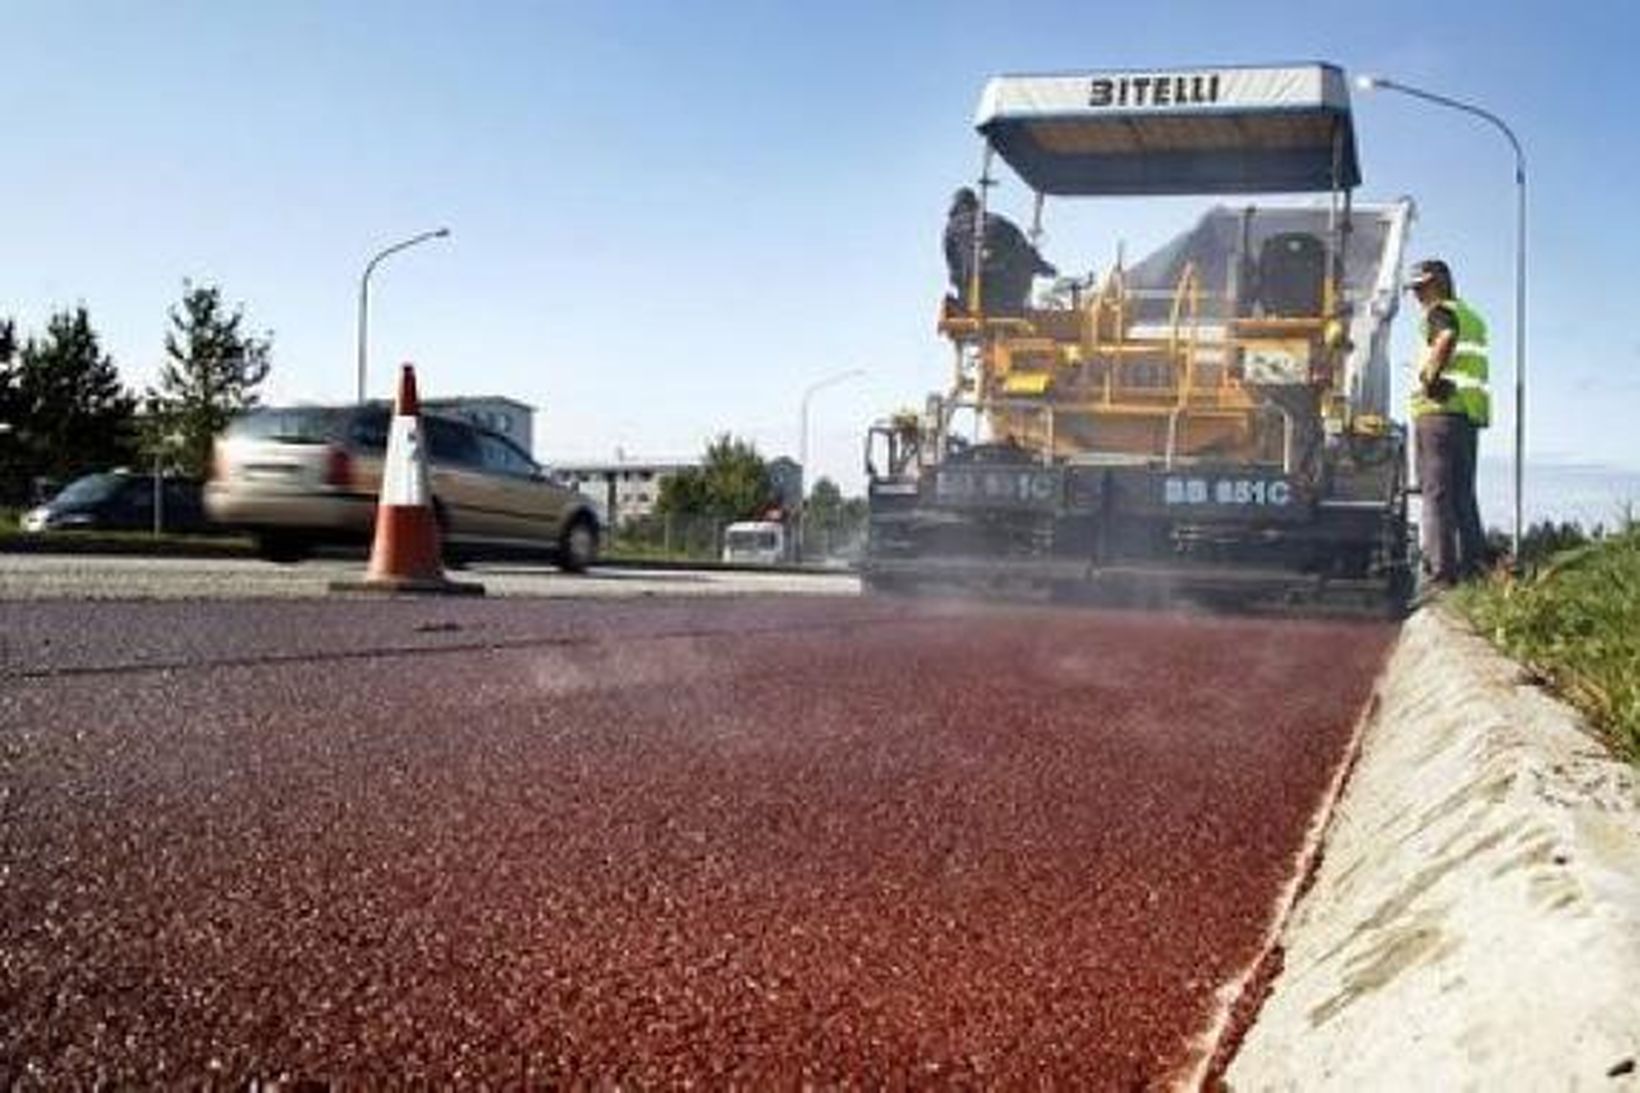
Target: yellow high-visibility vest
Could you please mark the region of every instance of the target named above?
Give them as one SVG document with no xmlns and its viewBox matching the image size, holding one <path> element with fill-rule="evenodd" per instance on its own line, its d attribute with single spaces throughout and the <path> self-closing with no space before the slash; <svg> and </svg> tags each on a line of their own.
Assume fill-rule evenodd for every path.
<svg viewBox="0 0 1640 1093">
<path fill-rule="evenodd" d="M 1441 374 L 1454 388 L 1445 399 L 1431 399 L 1420 387 L 1413 394 L 1411 407 L 1413 418 L 1433 413 L 1463 414 L 1479 428 L 1489 426 L 1491 405 L 1487 384 L 1489 377 L 1486 324 L 1479 314 L 1460 299 L 1438 301 L 1433 307 L 1447 310 L 1457 323 L 1456 340 L 1451 358 Z M 1427 313 L 1423 322 L 1422 333 L 1426 347 L 1429 341 L 1430 325 Z"/>
</svg>

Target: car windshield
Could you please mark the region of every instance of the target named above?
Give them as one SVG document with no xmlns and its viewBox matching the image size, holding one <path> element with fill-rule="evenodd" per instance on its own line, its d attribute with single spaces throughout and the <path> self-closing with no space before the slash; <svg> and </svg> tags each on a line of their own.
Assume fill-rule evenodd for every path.
<svg viewBox="0 0 1640 1093">
<path fill-rule="evenodd" d="M 52 503 L 58 506 L 78 506 L 96 504 L 109 499 L 118 492 L 125 480 L 124 476 L 111 473 L 99 473 L 84 476 L 70 483 L 54 499 Z"/>
<path fill-rule="evenodd" d="M 293 408 L 266 408 L 255 410 L 234 420 L 226 434 L 233 439 L 256 439 L 290 443 L 324 443 L 333 437 L 338 411 L 319 407 L 297 407 Z"/>
</svg>

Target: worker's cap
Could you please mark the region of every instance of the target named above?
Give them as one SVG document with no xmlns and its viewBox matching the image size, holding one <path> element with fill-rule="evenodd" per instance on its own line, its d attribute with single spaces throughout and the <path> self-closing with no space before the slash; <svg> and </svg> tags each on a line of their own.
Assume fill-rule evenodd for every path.
<svg viewBox="0 0 1640 1093">
<path fill-rule="evenodd" d="M 951 206 L 952 210 L 978 208 L 978 196 L 972 188 L 965 186 L 956 190 L 952 197 Z"/>
<path fill-rule="evenodd" d="M 1407 285 L 1408 289 L 1414 289 L 1438 280 L 1443 284 L 1451 284 L 1451 274 L 1449 268 L 1444 261 L 1437 259 L 1427 259 L 1416 262 L 1412 267 Z"/>
</svg>

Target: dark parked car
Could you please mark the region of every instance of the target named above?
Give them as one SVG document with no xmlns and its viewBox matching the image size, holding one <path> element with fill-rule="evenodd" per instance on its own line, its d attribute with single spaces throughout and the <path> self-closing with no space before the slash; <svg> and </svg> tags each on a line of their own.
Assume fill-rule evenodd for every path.
<svg viewBox="0 0 1640 1093">
<path fill-rule="evenodd" d="M 25 513 L 21 526 L 26 533 L 62 530 L 152 530 L 155 525 L 156 482 L 153 475 L 117 470 L 89 474 L 75 479 L 44 504 Z M 163 530 L 174 532 L 199 532 L 207 529 L 202 500 L 202 482 L 182 476 L 163 476 L 158 500 Z"/>
</svg>

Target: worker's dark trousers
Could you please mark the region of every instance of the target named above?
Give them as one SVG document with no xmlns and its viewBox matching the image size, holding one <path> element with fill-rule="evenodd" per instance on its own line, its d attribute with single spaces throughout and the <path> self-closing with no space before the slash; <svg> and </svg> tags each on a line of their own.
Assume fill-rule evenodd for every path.
<svg viewBox="0 0 1640 1093">
<path fill-rule="evenodd" d="M 1478 429 L 1466 416 L 1453 414 L 1425 414 L 1416 419 L 1417 461 L 1422 500 L 1422 532 L 1423 566 L 1426 575 L 1434 580 L 1454 581 L 1480 573 L 1484 568 L 1485 541 L 1476 498 L 1476 476 Z"/>
</svg>

